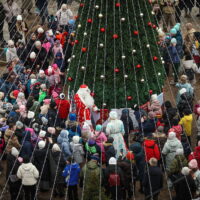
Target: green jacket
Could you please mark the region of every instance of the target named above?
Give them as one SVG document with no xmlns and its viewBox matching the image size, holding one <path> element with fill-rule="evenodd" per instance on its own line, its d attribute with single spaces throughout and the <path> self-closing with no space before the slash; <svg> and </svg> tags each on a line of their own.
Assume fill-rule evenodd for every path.
<svg viewBox="0 0 200 200">
<path fill-rule="evenodd" d="M 44 100 L 47 95 L 48 94 L 44 91 L 40 90 L 39 96 L 39 100 L 37 101 L 42 102 Z"/>
<path fill-rule="evenodd" d="M 179 173 L 183 167 L 184 167 L 188 166 L 188 162 L 184 155 L 176 155 L 169 168 L 169 173 L 170 175 Z"/>
</svg>

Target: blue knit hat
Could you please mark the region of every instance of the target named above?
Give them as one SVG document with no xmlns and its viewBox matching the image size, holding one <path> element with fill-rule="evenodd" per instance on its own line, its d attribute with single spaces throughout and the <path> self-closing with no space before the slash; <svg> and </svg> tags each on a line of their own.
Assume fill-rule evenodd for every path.
<svg viewBox="0 0 200 200">
<path fill-rule="evenodd" d="M 75 20 L 71 19 L 68 21 L 69 26 L 70 25 L 74 25 L 75 24 Z"/>
<path fill-rule="evenodd" d="M 95 130 L 99 132 L 102 130 L 102 126 L 100 125 L 101 124 L 97 125 Z"/>
<path fill-rule="evenodd" d="M 176 43 L 177 45 L 177 40 L 174 38 L 171 39 L 171 44 Z"/>
<path fill-rule="evenodd" d="M 70 113 L 69 116 L 69 120 L 72 121 L 76 121 L 76 114 L 74 113 Z"/>
<path fill-rule="evenodd" d="M 175 29 L 178 31 L 180 31 L 180 23 L 178 23 L 174 26 L 174 30 Z"/>
<path fill-rule="evenodd" d="M 173 27 L 170 31 L 171 34 L 176 35 L 177 34 L 177 30 L 174 28 Z"/>
</svg>

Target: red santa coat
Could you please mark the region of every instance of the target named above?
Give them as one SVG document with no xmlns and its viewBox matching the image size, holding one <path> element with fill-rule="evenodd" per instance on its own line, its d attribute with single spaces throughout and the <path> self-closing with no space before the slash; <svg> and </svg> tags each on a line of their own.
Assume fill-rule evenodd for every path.
<svg viewBox="0 0 200 200">
<path fill-rule="evenodd" d="M 57 104 L 58 111 L 58 115 L 60 119 L 67 119 L 69 112 L 70 108 L 70 104 L 67 100 L 61 99 L 57 99 L 56 101 L 55 99 L 56 106 Z"/>
<path fill-rule="evenodd" d="M 88 109 L 84 103 L 83 103 L 78 94 L 77 93 L 74 97 L 75 102 L 76 104 L 76 108 L 77 120 L 81 123 L 82 123 L 88 120 L 91 120 L 91 112 L 89 107 Z"/>
</svg>

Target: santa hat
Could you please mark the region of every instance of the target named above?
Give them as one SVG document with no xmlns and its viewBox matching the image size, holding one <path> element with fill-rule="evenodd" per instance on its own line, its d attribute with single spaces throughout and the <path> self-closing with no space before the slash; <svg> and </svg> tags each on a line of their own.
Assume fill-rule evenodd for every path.
<svg viewBox="0 0 200 200">
<path fill-rule="evenodd" d="M 31 52 L 30 55 L 30 59 L 35 59 L 36 57 L 36 53 L 35 52 Z"/>
<path fill-rule="evenodd" d="M 36 48 L 38 46 L 41 46 L 41 42 L 40 41 L 36 41 L 35 44 Z"/>
<path fill-rule="evenodd" d="M 59 96 L 60 99 L 64 99 L 65 98 L 65 94 L 63 93 L 62 92 Z"/>
<path fill-rule="evenodd" d="M 192 159 L 188 164 L 189 168 L 192 169 L 197 169 L 198 168 L 198 164 L 196 159 Z"/>
<path fill-rule="evenodd" d="M 72 139 L 74 144 L 78 144 L 80 140 L 80 137 L 78 136 L 73 136 L 73 138 Z"/>
<path fill-rule="evenodd" d="M 52 151 L 55 152 L 61 152 L 61 150 L 59 146 L 57 145 L 59 144 L 54 144 L 52 148 Z"/>
<path fill-rule="evenodd" d="M 176 133 L 174 132 L 170 132 L 168 135 L 168 139 L 171 140 L 175 139 L 176 137 Z"/>
<path fill-rule="evenodd" d="M 188 91 L 184 88 L 183 88 L 179 90 L 179 94 L 181 95 L 187 92 Z"/>
<path fill-rule="evenodd" d="M 51 99 L 44 99 L 43 102 L 45 105 L 49 105 L 51 103 Z"/>
<path fill-rule="evenodd" d="M 14 45 L 14 41 L 13 40 L 9 40 L 8 42 L 8 46 L 13 46 Z"/>
<path fill-rule="evenodd" d="M 88 88 L 88 86 L 84 84 L 83 83 L 80 87 L 80 89 L 84 88 Z"/>
<path fill-rule="evenodd" d="M 151 99 L 152 101 L 157 100 L 158 96 L 157 94 L 153 94 L 151 97 Z"/>
<path fill-rule="evenodd" d="M 110 119 L 114 119 L 113 120 L 117 119 L 118 115 L 116 111 L 111 111 L 109 114 Z"/>
<path fill-rule="evenodd" d="M 185 176 L 189 175 L 189 174 L 191 170 L 187 167 L 183 167 L 181 171 L 181 173 Z"/>
<path fill-rule="evenodd" d="M 48 133 L 52 134 L 52 135 L 56 133 L 56 129 L 53 127 L 48 127 L 47 132 L 48 130 Z"/>
<path fill-rule="evenodd" d="M 40 26 L 37 30 L 38 33 L 44 33 L 44 29 L 41 27 Z"/>
<path fill-rule="evenodd" d="M 43 140 L 42 140 L 38 142 L 38 145 L 39 149 L 44 149 L 44 148 L 46 144 Z"/>
<path fill-rule="evenodd" d="M 20 15 L 17 16 L 17 21 L 22 21 L 22 16 Z"/>
<path fill-rule="evenodd" d="M 35 115 L 35 113 L 31 111 L 28 111 L 27 118 L 29 119 L 33 119 Z"/>
<path fill-rule="evenodd" d="M 14 157 L 18 157 L 19 153 L 19 151 L 14 147 L 12 147 L 11 152 L 11 153 Z"/>
<path fill-rule="evenodd" d="M 46 131 L 41 130 L 39 133 L 39 137 L 42 138 L 44 138 L 46 134 Z"/>
</svg>

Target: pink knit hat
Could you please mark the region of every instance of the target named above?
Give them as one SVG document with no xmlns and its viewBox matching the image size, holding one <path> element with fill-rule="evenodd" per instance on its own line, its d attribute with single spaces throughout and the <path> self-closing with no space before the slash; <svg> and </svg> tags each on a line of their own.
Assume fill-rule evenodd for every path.
<svg viewBox="0 0 200 200">
<path fill-rule="evenodd" d="M 45 99 L 43 100 L 44 104 L 48 105 L 49 103 L 50 105 L 51 99 Z"/>
<path fill-rule="evenodd" d="M 198 168 L 198 164 L 196 159 L 192 159 L 189 163 L 188 165 L 190 169 L 197 169 Z"/>
<path fill-rule="evenodd" d="M 52 96 L 54 99 L 58 97 L 58 93 L 54 91 L 52 92 Z"/>
</svg>

